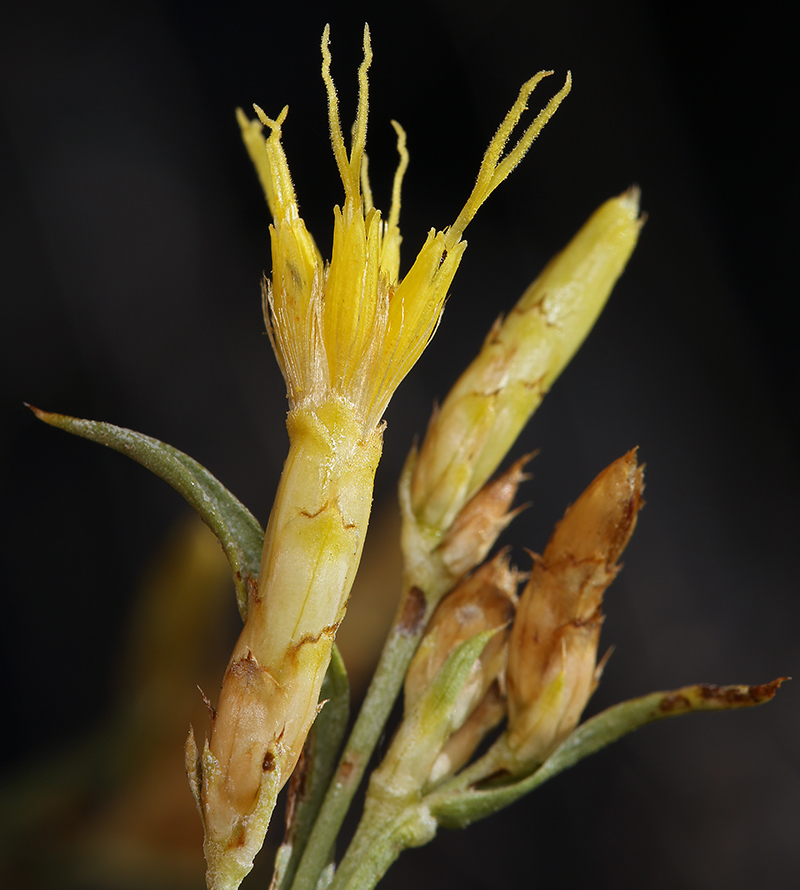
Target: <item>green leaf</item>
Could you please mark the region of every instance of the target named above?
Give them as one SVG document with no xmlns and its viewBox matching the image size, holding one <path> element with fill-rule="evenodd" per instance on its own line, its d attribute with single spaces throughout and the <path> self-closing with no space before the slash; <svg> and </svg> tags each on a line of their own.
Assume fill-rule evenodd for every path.
<svg viewBox="0 0 800 890">
<path fill-rule="evenodd" d="M 248 509 L 205 468 L 186 454 L 156 439 L 106 423 L 75 418 L 45 411 L 29 406 L 37 417 L 50 425 L 106 446 L 130 457 L 162 478 L 184 497 L 216 535 L 222 546 L 233 572 L 239 610 L 243 621 L 246 616 L 249 587 L 257 582 L 265 532 Z M 332 778 L 349 717 L 349 687 L 346 669 L 336 646 L 322 687 L 320 700 L 325 703 L 313 725 L 304 748 L 305 766 L 294 771 L 290 793 L 291 812 L 287 812 L 287 835 L 276 861 L 276 890 L 290 885 L 328 786 Z"/>
<path fill-rule="evenodd" d="M 450 828 L 462 828 L 509 805 L 559 773 L 639 727 L 660 719 L 698 711 L 719 710 L 757 705 L 772 699 L 782 682 L 789 678 L 780 678 L 761 686 L 729 686 L 699 685 L 686 687 L 670 692 L 658 692 L 611 707 L 577 727 L 535 772 L 519 782 L 481 789 L 452 790 L 458 777 L 431 795 L 427 802 L 430 810 L 440 825 Z"/>
<path fill-rule="evenodd" d="M 320 694 L 320 701 L 325 702 L 312 727 L 305 744 L 301 760 L 291 778 L 288 790 L 285 838 L 277 854 L 271 890 L 284 890 L 291 885 L 334 772 L 349 717 L 349 685 L 346 670 L 338 648 L 334 647 L 333 654 Z"/>
<path fill-rule="evenodd" d="M 130 457 L 150 470 L 168 483 L 183 496 L 215 534 L 220 542 L 233 572 L 238 607 L 243 620 L 246 615 L 249 587 L 257 581 L 264 538 L 264 531 L 248 509 L 207 470 L 199 463 L 184 453 L 158 440 L 112 424 L 75 418 L 45 411 L 29 406 L 37 417 L 50 425 L 106 446 Z"/>
</svg>

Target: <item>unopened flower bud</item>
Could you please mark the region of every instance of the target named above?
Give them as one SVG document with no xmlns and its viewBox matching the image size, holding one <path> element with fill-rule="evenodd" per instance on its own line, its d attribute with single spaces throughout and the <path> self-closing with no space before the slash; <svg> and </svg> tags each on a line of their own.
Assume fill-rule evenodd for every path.
<svg viewBox="0 0 800 890">
<path fill-rule="evenodd" d="M 603 593 L 618 572 L 617 561 L 633 531 L 642 502 L 643 468 L 638 466 L 634 449 L 604 470 L 572 506 L 558 524 L 542 556 L 537 558 L 529 581 L 521 597 L 509 643 L 507 682 L 509 719 L 508 748 L 514 761 L 511 771 L 522 771 L 544 760 L 548 753 L 572 731 L 597 683 L 596 657 L 602 617 L 601 609 Z"/>
<path fill-rule="evenodd" d="M 494 472 L 534 411 L 590 331 L 634 248 L 643 222 L 639 215 L 639 191 L 635 187 L 600 206 L 562 252 L 555 256 L 505 319 L 494 324 L 480 353 L 455 384 L 439 410 L 433 416 L 415 464 L 411 488 L 412 508 L 419 524 L 442 533 L 448 529 L 463 506 Z"/>
<path fill-rule="evenodd" d="M 495 558 L 481 566 L 445 597 L 434 612 L 425 635 L 407 671 L 404 690 L 406 714 L 413 707 L 433 680 L 452 651 L 464 641 L 486 630 L 510 630 L 516 606 L 516 592 L 519 576 L 509 565 L 507 552 L 501 552 Z M 474 704 L 485 692 L 505 662 L 504 650 L 507 633 L 497 633 L 483 651 L 476 681 L 466 697 Z"/>
<path fill-rule="evenodd" d="M 516 461 L 506 472 L 483 487 L 463 508 L 456 517 L 438 548 L 438 553 L 444 564 L 454 578 L 458 578 L 475 566 L 483 562 L 499 535 L 523 508 L 509 510 L 521 482 L 529 477 L 522 470 L 533 455 L 529 454 Z"/>
<path fill-rule="evenodd" d="M 442 600 L 432 618 L 428 629 L 406 674 L 405 687 L 405 713 L 407 720 L 439 673 L 450 654 L 462 643 L 486 631 L 494 631 L 474 665 L 452 708 L 445 740 L 460 732 L 481 704 L 505 668 L 507 641 L 514 615 L 519 574 L 509 566 L 507 553 L 502 553 L 480 567 Z M 482 712 L 456 747 L 468 758 L 481 739 L 498 722 L 492 710 Z M 437 763 L 435 770 L 437 780 L 452 772 L 448 765 L 456 759 L 454 749 L 447 762 Z"/>
</svg>

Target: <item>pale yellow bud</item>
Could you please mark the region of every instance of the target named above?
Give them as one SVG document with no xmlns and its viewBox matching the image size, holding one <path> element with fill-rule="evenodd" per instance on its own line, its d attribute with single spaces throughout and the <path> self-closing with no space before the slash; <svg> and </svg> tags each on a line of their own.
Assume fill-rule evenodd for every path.
<svg viewBox="0 0 800 890">
<path fill-rule="evenodd" d="M 476 493 L 496 469 L 544 396 L 589 333 L 635 246 L 641 226 L 638 189 L 633 189 L 605 203 L 594 213 L 561 254 L 557 255 L 528 289 L 508 316 L 494 325 L 478 356 L 461 376 L 432 420 L 415 464 L 411 488 L 411 503 L 419 524 L 440 533 L 448 529 L 466 501 Z"/>
<path fill-rule="evenodd" d="M 544 760 L 548 753 L 574 729 L 597 682 L 596 657 L 602 617 L 601 610 L 603 593 L 618 572 L 616 562 L 634 530 L 638 512 L 642 505 L 643 474 L 634 449 L 604 470 L 573 505 L 556 528 L 542 556 L 537 558 L 529 581 L 521 598 L 509 643 L 508 666 L 506 675 L 509 713 L 508 748 L 514 761 L 512 771 L 523 771 Z"/>
</svg>

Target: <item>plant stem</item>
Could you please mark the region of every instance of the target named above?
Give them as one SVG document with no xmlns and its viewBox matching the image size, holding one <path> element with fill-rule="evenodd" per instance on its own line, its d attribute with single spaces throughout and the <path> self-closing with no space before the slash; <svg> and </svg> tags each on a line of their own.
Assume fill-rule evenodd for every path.
<svg viewBox="0 0 800 890">
<path fill-rule="evenodd" d="M 425 627 L 430 610 L 416 588 L 406 586 L 395 622 L 386 641 L 380 660 L 361 709 L 327 793 L 292 886 L 292 890 L 314 890 L 319 875 L 328 862 L 338 832 L 403 683 L 407 667 L 416 649 Z M 386 868 L 393 861 L 393 857 L 386 864 Z"/>
<path fill-rule="evenodd" d="M 372 890 L 406 846 L 395 839 L 394 832 L 385 833 L 386 825 L 378 824 L 379 830 L 372 830 L 357 834 L 333 880 L 329 890 Z"/>
<path fill-rule="evenodd" d="M 411 803 L 404 804 L 397 801 L 373 801 L 373 807 L 368 802 L 364 815 L 344 858 L 337 870 L 329 890 L 372 890 L 404 849 L 429 842 L 436 833 L 436 825 L 426 808 Z"/>
</svg>

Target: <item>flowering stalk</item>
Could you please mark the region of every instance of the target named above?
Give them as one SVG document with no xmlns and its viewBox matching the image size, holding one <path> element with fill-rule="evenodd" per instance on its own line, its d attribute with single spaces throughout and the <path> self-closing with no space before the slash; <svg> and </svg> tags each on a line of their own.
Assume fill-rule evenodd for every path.
<svg viewBox="0 0 800 890">
<path fill-rule="evenodd" d="M 368 887 L 405 847 L 427 843 L 436 832 L 437 820 L 429 804 L 440 788 L 451 802 L 468 786 L 494 775 L 527 776 L 575 727 L 597 680 L 596 659 L 603 593 L 617 572 L 616 562 L 635 527 L 644 482 L 633 451 L 618 460 L 597 477 L 559 523 L 542 557 L 538 557 L 518 606 L 515 593 L 519 574 L 510 570 L 502 554 L 483 565 L 445 596 L 436 610 L 406 674 L 404 719 L 382 763 L 371 775 L 362 820 L 334 881 L 335 890 Z M 508 714 L 508 727 L 488 752 L 462 775 L 446 781 L 468 761 L 481 739 Z"/>
<path fill-rule="evenodd" d="M 327 26 L 322 39 L 323 77 L 327 91 L 332 147 L 345 192 L 344 206 L 335 208 L 332 259 L 326 267 L 302 220 L 280 138 L 288 108 L 273 120 L 256 108 L 262 124 L 269 128 L 265 156 L 256 152 L 256 124 L 240 119 L 272 213 L 272 276 L 264 288 L 265 320 L 288 389 L 290 449 L 267 529 L 257 587 L 250 594 L 245 625 L 230 660 L 202 754 L 191 735 L 187 743 L 187 766 L 204 824 L 209 888 L 236 887 L 249 870 L 263 839 L 277 795 L 294 768 L 319 705 L 319 693 L 361 553 L 371 505 L 373 479 L 382 448 L 382 415 L 396 387 L 413 365 L 436 330 L 448 290 L 466 246 L 461 235 L 481 204 L 517 163 L 570 87 L 568 82 L 504 158 L 505 143 L 526 106 L 527 98 L 545 72 L 528 81 L 486 154 L 474 190 L 454 224 L 445 231 L 431 231 L 409 272 L 399 279 L 399 229 L 400 185 L 407 158 L 402 130 L 396 125 L 401 162 L 395 181 L 392 207 L 386 223 L 372 204 L 364 167 L 368 96 L 367 73 L 372 57 L 368 28 L 364 35 L 364 60 L 359 70 L 359 102 L 349 155 L 345 147 L 330 66 Z"/>
<path fill-rule="evenodd" d="M 589 332 L 634 249 L 641 227 L 638 190 L 632 189 L 604 203 L 526 291 L 505 320 L 496 323 L 475 360 L 466 369 L 431 420 L 421 448 L 410 455 L 400 481 L 400 499 L 403 522 L 404 581 L 400 607 L 366 697 L 306 851 L 295 887 L 307 886 L 319 872 L 403 682 L 404 675 L 434 608 L 463 575 L 484 559 L 502 529 L 515 514 L 508 511 L 523 476 L 524 457 L 493 483 L 485 484 L 545 394 Z M 495 138 L 506 137 L 511 112 L 521 113 L 517 102 Z M 497 156 L 494 141 L 486 156 Z"/>
<path fill-rule="evenodd" d="M 481 562 L 514 513 L 508 511 L 523 475 L 523 458 L 493 483 L 484 485 L 563 368 L 586 337 L 635 247 L 641 227 L 638 190 L 633 189 L 603 204 L 525 292 L 506 320 L 496 322 L 479 353 L 433 416 L 419 453 L 411 453 L 400 482 L 405 570 L 400 608 L 360 713 L 301 866 L 301 876 L 307 881 L 318 874 L 403 682 L 403 677 L 435 606 L 465 572 Z M 506 138 L 510 114 L 521 113 L 518 100 L 495 138 Z M 494 141 L 486 156 L 498 156 Z"/>
<path fill-rule="evenodd" d="M 440 602 L 406 676 L 404 717 L 383 761 L 370 776 L 362 819 L 331 884 L 331 890 L 370 890 L 404 849 L 430 842 L 440 826 L 463 827 L 514 802 L 554 775 L 635 728 L 658 719 L 702 710 L 752 706 L 771 699 L 783 679 L 761 686 L 699 686 L 647 696 L 617 705 L 578 727 L 581 714 L 598 681 L 604 663 L 596 664 L 603 594 L 619 569 L 617 562 L 634 529 L 642 502 L 643 477 L 634 449 L 604 470 L 566 512 L 534 568 L 517 606 L 514 591 L 520 575 L 508 569 L 503 552 L 479 568 Z M 462 771 L 481 739 L 507 716 L 508 726 L 483 757 Z"/>
<path fill-rule="evenodd" d="M 434 415 L 419 453 L 412 451 L 401 479 L 405 573 L 402 603 L 361 713 L 320 808 L 347 718 L 347 680 L 340 658 L 328 670 L 328 704 L 288 796 L 286 841 L 278 854 L 272 890 L 367 890 L 404 848 L 431 841 L 439 826 L 462 827 L 509 804 L 582 758 L 647 722 L 694 711 L 751 706 L 771 699 L 785 677 L 760 686 L 697 686 L 635 698 L 577 725 L 604 663 L 596 664 L 603 595 L 636 523 L 644 482 L 633 450 L 603 471 L 560 522 L 518 602 L 515 589 L 520 578 L 503 553 L 477 569 L 508 522 L 527 456 L 492 483 L 486 481 L 591 327 L 635 245 L 641 225 L 635 188 L 603 205 L 529 289 L 506 320 L 495 324 L 481 352 Z M 215 531 L 230 562 L 245 625 L 230 660 L 202 752 L 190 731 L 186 749 L 189 778 L 203 821 L 210 890 L 235 889 L 253 865 L 279 792 L 294 768 L 320 705 L 320 692 L 363 546 L 387 403 L 434 333 L 464 248 L 463 232 L 483 201 L 517 164 L 570 88 L 570 78 L 507 154 L 503 152 L 543 71 L 526 83 L 486 151 L 473 191 L 452 227 L 432 230 L 406 277 L 399 279 L 399 191 L 408 159 L 404 132 L 395 122 L 400 158 L 387 222 L 373 205 L 366 172 L 367 71 L 372 57 L 366 29 L 358 107 L 349 153 L 342 134 L 325 29 L 322 48 L 332 145 L 346 197 L 334 211 L 333 259 L 326 266 L 301 218 L 281 139 L 287 108 L 273 120 L 256 108 L 261 123 L 238 116 L 271 211 L 272 278 L 263 285 L 266 326 L 288 389 L 290 450 L 265 536 L 251 513 L 201 465 L 177 449 L 128 429 L 34 410 L 43 421 L 126 453 L 172 484 Z M 336 875 L 329 859 L 340 824 L 405 676 L 405 715 L 384 759 L 371 778 L 362 821 Z M 483 757 L 466 766 L 483 739 L 506 718 L 507 725 Z"/>
<path fill-rule="evenodd" d="M 509 519 L 506 511 L 523 476 L 521 469 L 523 461 L 517 464 L 483 496 L 484 505 L 471 513 L 466 505 L 461 525 L 462 537 L 450 541 L 450 547 L 433 561 L 429 561 L 430 549 L 425 549 L 421 560 L 416 560 L 405 544 L 406 569 L 403 594 L 396 621 L 391 630 L 365 700 L 326 797 L 292 886 L 298 888 L 314 886 L 318 876 L 326 864 L 329 852 L 403 681 L 403 677 L 429 617 L 437 602 L 462 574 L 482 560 Z M 514 169 L 571 88 L 571 76 L 524 132 L 514 147 L 504 155 L 508 141 L 526 109 L 529 96 L 541 80 L 552 72 L 541 72 L 522 85 L 517 99 L 502 122 L 485 153 L 473 191 L 454 224 L 442 233 L 431 233 L 408 279 L 431 244 L 438 244 L 436 258 L 442 267 L 451 261 L 454 249 L 463 252 L 464 242 L 459 240 L 466 226 L 489 195 Z M 409 486 L 411 463 L 405 470 L 400 487 L 401 510 L 408 516 L 410 509 Z M 414 573 L 416 568 L 424 575 L 424 580 Z M 269 195 L 269 185 L 265 184 L 265 192 Z"/>
</svg>

